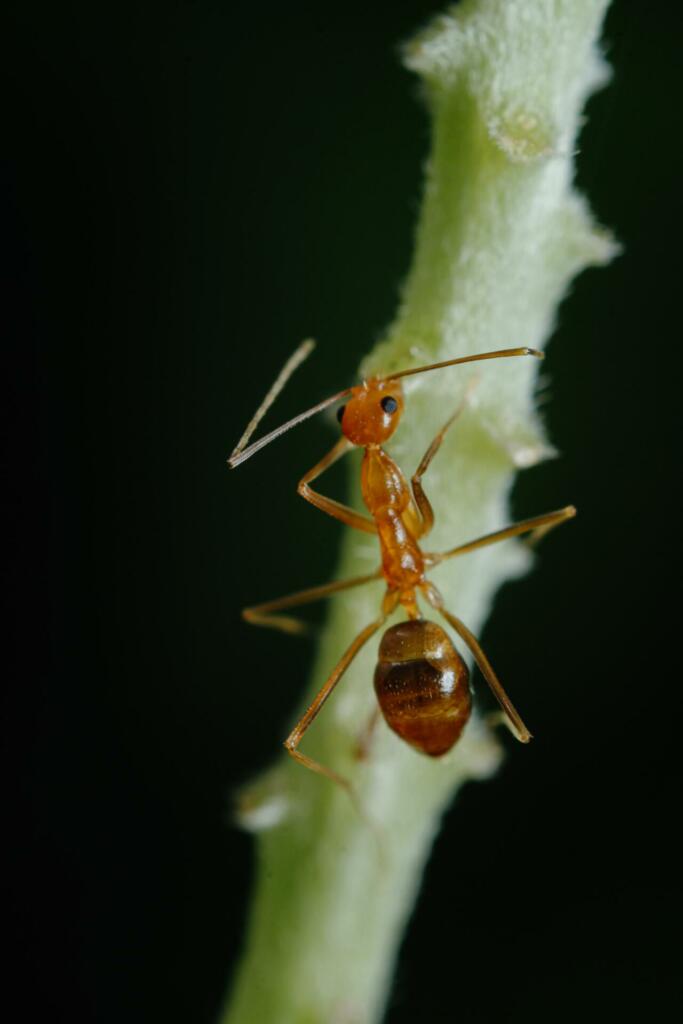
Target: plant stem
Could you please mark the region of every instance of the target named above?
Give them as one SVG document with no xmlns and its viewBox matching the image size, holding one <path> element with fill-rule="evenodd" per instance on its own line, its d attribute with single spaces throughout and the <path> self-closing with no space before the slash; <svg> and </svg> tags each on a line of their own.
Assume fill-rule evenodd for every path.
<svg viewBox="0 0 683 1024">
<path fill-rule="evenodd" d="M 551 331 L 558 305 L 574 275 L 587 266 L 608 262 L 617 249 L 610 236 L 594 227 L 585 202 L 572 188 L 572 155 L 584 99 L 608 77 L 595 45 L 607 0 L 466 0 L 416 38 L 405 50 L 406 64 L 422 77 L 433 121 L 433 138 L 414 258 L 396 319 L 385 339 L 365 361 L 362 372 L 387 371 L 489 349 L 522 345 L 541 347 Z M 501 753 L 490 731 L 476 717 L 450 755 L 435 761 L 420 756 L 381 725 L 368 760 L 356 762 L 352 751 L 375 702 L 371 682 L 377 644 L 371 642 L 356 660 L 303 743 L 307 753 L 350 778 L 381 837 L 381 856 L 372 830 L 360 818 L 343 791 L 285 758 L 243 796 L 243 819 L 258 835 L 259 866 L 247 941 L 223 1024 L 372 1024 L 382 1017 L 397 949 L 443 811 L 463 782 L 493 773 Z M 428 471 L 424 484 L 438 516 L 429 549 L 443 550 L 509 522 L 507 501 L 516 468 L 531 465 L 551 452 L 534 408 L 535 360 L 518 358 L 415 377 L 407 386 L 407 414 L 390 450 L 401 467 L 411 472 L 475 374 L 478 380 L 470 405 Z M 475 631 L 480 630 L 499 584 L 528 568 L 528 552 L 515 542 L 507 542 L 435 568 L 433 576 L 447 603 Z M 354 636 L 377 615 L 383 587 L 378 583 L 334 598 L 306 702 L 310 700 Z M 347 531 L 338 577 L 367 573 L 378 563 L 376 539 Z M 352 494 L 358 499 L 358 464 L 352 459 Z"/>
</svg>

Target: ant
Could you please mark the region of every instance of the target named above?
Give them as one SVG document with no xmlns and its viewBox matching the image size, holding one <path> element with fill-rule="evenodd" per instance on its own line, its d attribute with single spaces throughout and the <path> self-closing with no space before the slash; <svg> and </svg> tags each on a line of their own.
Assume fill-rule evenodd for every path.
<svg viewBox="0 0 683 1024">
<path fill-rule="evenodd" d="M 532 736 L 502 686 L 479 643 L 464 623 L 446 608 L 438 590 L 426 577 L 426 571 L 439 563 L 515 536 L 530 532 L 533 541 L 577 513 L 573 506 L 515 523 L 439 554 L 423 552 L 419 544 L 434 525 L 434 512 L 422 486 L 423 477 L 450 427 L 463 411 L 465 401 L 455 410 L 431 443 L 409 483 L 382 445 L 394 434 L 405 408 L 400 378 L 475 361 L 526 356 L 543 359 L 543 353 L 531 348 L 512 348 L 470 355 L 372 378 L 333 395 L 290 420 L 247 447 L 250 437 L 298 365 L 308 356 L 315 343 L 306 340 L 287 361 L 227 462 L 233 469 L 289 429 L 340 400 L 347 399 L 336 411 L 343 435 L 331 450 L 299 480 L 298 493 L 314 506 L 352 528 L 377 535 L 381 552 L 381 566 L 375 573 L 318 586 L 243 609 L 244 620 L 296 634 L 305 628 L 299 620 L 277 613 L 384 577 L 386 588 L 379 617 L 365 627 L 352 642 L 284 743 L 289 754 L 298 762 L 352 792 L 349 780 L 299 751 L 299 743 L 357 654 L 400 604 L 408 619 L 388 628 L 381 639 L 374 682 L 379 708 L 390 728 L 414 748 L 431 757 L 442 757 L 457 742 L 471 714 L 469 670 L 444 629 L 420 615 L 416 592 L 447 621 L 468 648 L 501 707 L 509 727 L 520 742 L 528 743 Z M 310 484 L 354 446 L 364 448 L 360 489 L 370 517 L 313 490 Z"/>
</svg>

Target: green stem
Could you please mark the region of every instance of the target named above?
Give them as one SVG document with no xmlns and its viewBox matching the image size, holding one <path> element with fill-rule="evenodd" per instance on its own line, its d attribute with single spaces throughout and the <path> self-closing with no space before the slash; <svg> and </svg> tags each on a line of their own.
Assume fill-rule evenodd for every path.
<svg viewBox="0 0 683 1024">
<path fill-rule="evenodd" d="M 607 0 L 467 0 L 422 33 L 406 50 L 406 64 L 422 76 L 433 120 L 433 139 L 414 258 L 398 314 L 385 339 L 365 361 L 362 372 L 385 371 L 504 346 L 542 346 L 551 331 L 558 306 L 572 277 L 586 266 L 608 262 L 617 249 L 608 235 L 594 227 L 585 202 L 572 188 L 572 160 L 581 109 L 588 94 L 607 78 L 596 44 Z M 354 761 L 353 747 L 373 707 L 372 676 L 377 644 L 372 641 L 356 660 L 303 743 L 306 752 L 350 778 L 381 837 L 382 857 L 373 834 L 338 788 L 286 759 L 251 787 L 243 798 L 243 821 L 259 833 L 259 867 L 247 940 L 223 1024 L 371 1024 L 382 1018 L 397 948 L 443 811 L 464 781 L 490 776 L 500 761 L 500 750 L 490 731 L 476 717 L 452 752 L 436 762 L 420 756 L 382 725 L 367 762 Z M 438 551 L 490 531 L 509 521 L 507 501 L 516 468 L 533 464 L 551 452 L 533 405 L 536 361 L 519 358 L 425 375 L 407 384 L 407 413 L 391 449 L 400 466 L 411 473 L 439 427 L 456 405 L 472 375 L 479 379 L 469 407 L 430 468 L 424 483 L 438 516 L 429 547 Z M 481 628 L 499 584 L 528 568 L 528 554 L 517 542 L 508 542 L 436 568 L 433 575 L 448 604 L 475 632 Z M 310 700 L 352 638 L 377 614 L 383 587 L 373 584 L 334 598 L 306 702 Z M 375 539 L 349 531 L 344 540 L 339 577 L 368 572 L 378 563 Z M 358 499 L 358 464 L 352 460 L 352 490 Z"/>
</svg>

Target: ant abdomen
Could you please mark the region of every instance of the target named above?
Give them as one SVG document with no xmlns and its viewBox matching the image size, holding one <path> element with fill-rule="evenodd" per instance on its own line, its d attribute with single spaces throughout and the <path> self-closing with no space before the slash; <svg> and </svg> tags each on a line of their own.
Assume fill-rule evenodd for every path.
<svg viewBox="0 0 683 1024">
<path fill-rule="evenodd" d="M 444 630 L 435 623 L 421 619 L 401 622 L 388 629 L 382 638 L 374 680 L 375 690 L 383 715 L 390 728 L 413 747 L 432 757 L 442 756 L 455 744 L 470 716 L 471 704 L 468 669 Z"/>
</svg>

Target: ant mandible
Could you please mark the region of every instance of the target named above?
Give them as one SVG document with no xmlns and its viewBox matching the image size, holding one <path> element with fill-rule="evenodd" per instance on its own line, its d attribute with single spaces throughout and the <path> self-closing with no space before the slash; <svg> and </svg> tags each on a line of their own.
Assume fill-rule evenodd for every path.
<svg viewBox="0 0 683 1024">
<path fill-rule="evenodd" d="M 418 542 L 429 533 L 434 523 L 434 513 L 422 485 L 422 478 L 465 403 L 461 404 L 435 437 L 411 479 L 412 495 L 403 473 L 382 446 L 395 432 L 405 407 L 400 378 L 475 361 L 522 356 L 543 357 L 542 353 L 530 348 L 512 348 L 466 356 L 370 379 L 333 395 L 290 420 L 247 447 L 250 437 L 298 365 L 307 357 L 315 343 L 306 340 L 289 358 L 227 462 L 233 469 L 281 434 L 341 399 L 349 399 L 336 411 L 343 437 L 298 483 L 298 493 L 311 504 L 347 525 L 378 536 L 382 559 L 380 568 L 372 574 L 317 586 L 244 609 L 242 615 L 248 622 L 294 633 L 306 628 L 297 620 L 277 613 L 384 577 L 387 586 L 379 617 L 364 628 L 352 642 L 284 743 L 288 753 L 299 763 L 352 791 L 347 779 L 299 751 L 299 743 L 359 651 L 400 603 L 408 619 L 387 629 L 380 643 L 374 685 L 380 709 L 389 727 L 416 750 L 436 758 L 453 748 L 471 715 L 471 701 L 468 669 L 442 626 L 422 618 L 417 604 L 416 591 L 450 624 L 472 654 L 518 740 L 526 744 L 532 737 L 502 686 L 478 641 L 464 623 L 446 608 L 438 590 L 426 577 L 426 570 L 442 562 L 512 537 L 530 532 L 534 540 L 577 513 L 573 506 L 515 523 L 439 554 L 423 552 Z M 309 485 L 342 456 L 357 446 L 364 449 L 360 487 L 370 518 L 313 490 Z"/>
</svg>

